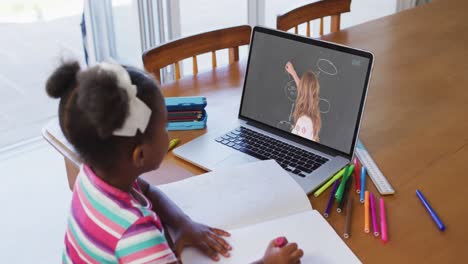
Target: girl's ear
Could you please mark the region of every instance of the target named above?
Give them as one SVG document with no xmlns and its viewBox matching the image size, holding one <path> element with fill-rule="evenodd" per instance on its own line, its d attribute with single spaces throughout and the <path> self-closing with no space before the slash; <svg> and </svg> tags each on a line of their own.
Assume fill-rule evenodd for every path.
<svg viewBox="0 0 468 264">
<path fill-rule="evenodd" d="M 145 163 L 144 161 L 145 157 L 142 145 L 137 145 L 134 149 L 132 155 L 132 161 L 135 167 L 139 168 L 143 168 L 143 167 Z"/>
</svg>

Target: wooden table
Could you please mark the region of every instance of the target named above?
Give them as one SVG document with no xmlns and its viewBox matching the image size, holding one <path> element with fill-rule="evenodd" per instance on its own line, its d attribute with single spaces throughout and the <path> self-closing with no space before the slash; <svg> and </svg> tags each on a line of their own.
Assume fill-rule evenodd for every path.
<svg viewBox="0 0 468 264">
<path fill-rule="evenodd" d="M 430 4 L 344 30 L 324 37 L 327 40 L 369 50 L 375 54 L 376 61 L 360 133 L 360 137 L 379 166 L 396 190 L 395 196 L 385 196 L 389 231 L 389 243 L 385 245 L 377 238 L 363 232 L 363 210 L 355 198 L 351 238 L 345 241 L 364 263 L 462 263 L 468 260 L 468 229 L 465 224 L 468 217 L 468 206 L 463 197 L 468 185 L 468 75 L 468 0 L 439 0 Z M 163 89 L 166 96 L 205 95 L 208 99 L 209 122 L 207 131 L 171 132 L 171 137 L 178 137 L 184 143 L 210 130 L 220 128 L 226 120 L 232 120 L 237 114 L 244 74 L 244 63 L 239 63 L 165 85 Z M 153 184 L 171 182 L 205 172 L 169 154 L 158 171 L 143 176 Z M 43 132 L 45 138 L 64 155 L 70 176 L 74 176 L 79 159 L 64 139 L 55 122 L 48 125 Z M 416 188 L 421 188 L 448 228 L 445 232 L 439 232 L 415 195 Z M 344 224 L 344 217 L 333 213 L 329 222 L 341 236 Z M 329 194 L 328 190 L 320 197 L 310 199 L 315 209 L 323 211 Z M 370 190 L 377 193 L 372 183 L 367 185 Z"/>
</svg>

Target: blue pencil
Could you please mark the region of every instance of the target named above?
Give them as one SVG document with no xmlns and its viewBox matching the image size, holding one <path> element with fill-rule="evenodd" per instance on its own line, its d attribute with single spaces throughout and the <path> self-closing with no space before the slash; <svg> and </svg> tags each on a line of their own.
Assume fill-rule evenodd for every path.
<svg viewBox="0 0 468 264">
<path fill-rule="evenodd" d="M 363 203 L 364 203 L 365 186 L 366 174 L 366 169 L 363 165 L 361 168 L 361 182 L 360 198 L 360 202 Z"/>
<path fill-rule="evenodd" d="M 425 198 L 421 191 L 420 190 L 416 190 L 416 194 L 428 212 L 433 220 L 436 224 L 440 231 L 444 231 L 445 230 L 445 226 L 441 220 L 433 209 Z"/>
</svg>

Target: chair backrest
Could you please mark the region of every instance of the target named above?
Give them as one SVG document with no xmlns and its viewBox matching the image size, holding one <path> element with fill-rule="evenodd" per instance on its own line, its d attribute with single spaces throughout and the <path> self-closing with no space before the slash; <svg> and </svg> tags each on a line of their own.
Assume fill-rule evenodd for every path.
<svg viewBox="0 0 468 264">
<path fill-rule="evenodd" d="M 306 34 L 309 38 L 311 36 L 310 21 L 317 19 L 320 19 L 320 36 L 323 36 L 323 18 L 330 16 L 331 18 L 331 24 L 330 31 L 335 32 L 340 30 L 340 14 L 350 11 L 351 0 L 323 0 L 299 7 L 282 15 L 277 15 L 277 29 L 287 31 L 294 28 L 294 33 L 298 35 L 298 27 L 300 24 L 307 23 L 306 28 Z"/>
<path fill-rule="evenodd" d="M 216 50 L 229 49 L 229 64 L 239 60 L 239 46 L 250 44 L 251 27 L 247 25 L 232 27 L 199 34 L 175 40 L 161 45 L 146 51 L 143 54 L 143 63 L 146 70 L 154 75 L 159 81 L 161 80 L 160 69 L 172 64 L 175 64 L 175 80 L 181 79 L 180 68 L 180 61 L 192 57 L 193 61 L 193 74 L 196 75 L 198 71 L 197 55 L 211 52 L 212 56 L 212 68 L 217 67 Z"/>
</svg>

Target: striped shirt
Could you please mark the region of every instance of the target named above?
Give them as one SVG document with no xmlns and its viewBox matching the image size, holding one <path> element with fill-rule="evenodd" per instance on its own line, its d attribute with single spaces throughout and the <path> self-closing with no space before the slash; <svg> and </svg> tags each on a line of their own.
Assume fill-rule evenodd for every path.
<svg viewBox="0 0 468 264">
<path fill-rule="evenodd" d="M 151 203 L 141 192 L 135 182 L 133 190 L 134 195 L 120 190 L 108 184 L 98 177 L 88 166 L 84 165 L 81 169 L 74 186 L 71 209 L 65 239 L 65 248 L 62 258 L 62 263 L 169 263 L 177 261 L 165 238 L 161 222 L 157 216 L 151 209 Z M 138 196 L 147 204 L 143 204 L 133 197 Z"/>
</svg>

